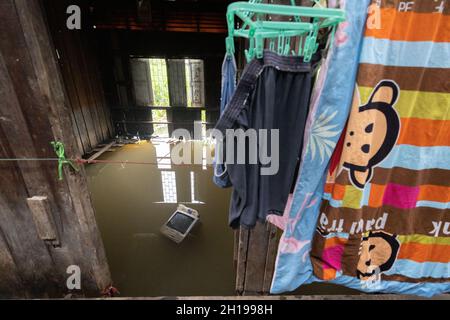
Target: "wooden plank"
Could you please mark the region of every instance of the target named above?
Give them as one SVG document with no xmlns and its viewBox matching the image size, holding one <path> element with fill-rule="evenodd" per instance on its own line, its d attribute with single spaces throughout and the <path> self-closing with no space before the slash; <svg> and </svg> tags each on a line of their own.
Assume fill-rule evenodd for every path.
<svg viewBox="0 0 450 320">
<path fill-rule="evenodd" d="M 33 219 L 35 223 L 39 237 L 43 240 L 52 241 L 56 241 L 57 243 L 58 238 L 56 226 L 54 221 L 48 200 L 47 196 L 36 196 L 27 199 L 28 206 L 32 214 Z"/>
<path fill-rule="evenodd" d="M 264 281 L 262 293 L 265 294 L 269 294 L 273 276 L 274 272 L 275 265 L 279 241 L 279 237 L 277 235 L 278 230 L 277 227 L 267 222 L 268 238 L 267 253 L 264 274 Z"/>
<path fill-rule="evenodd" d="M 249 231 L 249 235 L 247 255 L 247 261 L 245 275 L 244 295 L 249 295 L 262 294 L 264 282 L 264 272 L 267 253 L 268 235 L 267 229 L 265 223 L 257 222 L 256 226 Z"/>
<path fill-rule="evenodd" d="M 237 252 L 236 285 L 236 290 L 238 294 L 249 295 L 263 295 L 269 293 L 275 262 L 278 243 L 277 230 L 275 226 L 268 224 L 258 222 L 254 229 L 248 230 L 242 227 L 239 231 L 239 240 Z"/>
<path fill-rule="evenodd" d="M 248 242 L 249 234 L 249 230 L 241 227 L 238 231 L 239 235 L 239 239 L 237 257 L 236 280 L 235 289 L 237 294 L 239 295 L 243 294 L 245 285 L 245 275 L 247 262 Z"/>
<path fill-rule="evenodd" d="M 8 163 L 2 162 L 0 166 L 1 173 L 0 194 L 0 228 L 12 259 L 17 262 L 17 274 L 20 274 L 20 283 L 12 287 L 1 287 L 0 291 L 14 295 L 23 296 L 38 291 L 43 291 L 48 287 L 56 284 L 55 281 L 60 281 L 46 247 L 44 243 L 39 240 L 32 217 L 25 200 L 30 192 L 47 193 L 46 177 L 42 172 L 42 166 L 38 163 Z M 35 157 L 37 153 L 32 138 L 21 110 L 19 101 L 16 95 L 3 55 L 7 49 L 4 42 L 0 39 L 0 94 L 4 99 L 0 114 L 2 121 L 0 121 L 0 156 L 5 158 L 26 157 Z M 3 1 L 0 4 L 0 19 L 5 18 L 5 24 L 0 24 L 0 33 L 3 27 L 13 28 L 18 27 L 10 10 L 16 10 L 11 2 Z M 12 276 L 16 269 L 5 271 L 7 277 Z M 2 264 L 8 263 L 8 256 L 2 256 Z M 27 51 L 24 45 L 20 55 Z M 3 13 L 7 14 L 9 18 L 3 17 Z M 8 131 L 8 135 L 3 133 Z"/>
<path fill-rule="evenodd" d="M 47 18 L 53 37 L 54 44 L 58 53 L 60 60 L 58 60 L 59 66 L 61 68 L 62 76 L 64 80 L 64 87 L 68 97 L 68 103 L 70 107 L 77 134 L 82 144 L 82 148 L 79 150 L 82 155 L 92 149 L 91 142 L 88 135 L 88 129 L 85 122 L 81 104 L 76 90 L 75 81 L 72 75 L 73 71 L 72 65 L 68 62 L 70 54 L 66 47 L 67 36 L 62 19 L 63 15 L 60 7 L 51 1 L 45 1 L 44 4 L 47 11 Z"/>
<path fill-rule="evenodd" d="M 84 150 L 83 141 L 81 137 L 80 130 L 77 122 L 72 108 L 71 109 L 70 116 L 71 118 L 72 126 L 74 129 L 76 133 L 75 136 L 78 148 L 78 149 L 84 153 L 85 153 Z"/>
<path fill-rule="evenodd" d="M 83 65 L 82 40 L 79 32 L 71 32 L 70 35 L 73 35 L 69 41 L 69 38 L 66 42 L 70 55 L 65 63 L 69 63 L 73 65 L 74 71 L 72 75 L 75 80 L 75 85 L 80 102 L 85 122 L 88 129 L 88 136 L 89 136 L 92 148 L 102 141 L 97 125 L 96 112 L 95 108 L 92 107 L 92 102 L 89 93 L 88 77 L 85 73 L 85 69 Z"/>
<path fill-rule="evenodd" d="M 27 297 L 34 291 L 44 290 L 44 280 L 47 286 L 52 284 L 54 280 L 45 276 L 45 274 L 56 274 L 44 243 L 38 239 L 26 202 L 21 199 L 26 199 L 27 193 L 20 173 L 20 169 L 17 164 L 6 162 L 0 162 L 0 267 L 2 271 L 0 279 L 0 298 Z M 0 126 L 0 157 L 5 158 L 15 157 L 3 131 L 2 126 Z M 3 73 L 0 66 L 0 91 L 6 102 L 9 101 L 10 95 L 5 95 L 4 86 L 1 80 Z M 39 279 L 42 283 L 38 282 L 33 285 L 31 279 Z"/>
<path fill-rule="evenodd" d="M 103 148 L 97 148 L 93 149 L 93 152 L 97 152 L 101 150 Z M 108 152 L 114 152 L 117 150 L 111 148 L 111 149 L 105 151 Z"/>
<path fill-rule="evenodd" d="M 74 96 L 72 100 L 78 102 L 77 114 L 81 122 L 86 128 L 86 137 L 88 141 L 88 147 L 84 149 L 86 152 L 93 148 L 99 142 L 100 142 L 95 133 L 95 128 L 90 111 L 88 107 L 88 102 L 84 93 L 84 83 L 79 74 L 80 67 L 78 59 L 74 52 L 78 49 L 74 46 L 80 42 L 75 42 L 77 39 L 75 35 L 65 35 L 63 42 L 64 50 L 66 53 L 66 57 L 61 56 L 62 63 L 68 65 L 68 70 L 71 72 L 64 78 L 70 77 L 71 86 L 72 86 L 71 90 Z"/>
<path fill-rule="evenodd" d="M 113 141 L 102 148 L 97 152 L 90 157 L 88 158 L 88 162 L 96 159 L 102 155 L 104 153 L 110 149 L 115 143 L 115 141 Z"/>
<path fill-rule="evenodd" d="M 239 249 L 239 230 L 234 230 L 233 233 L 234 240 L 233 243 L 233 261 L 234 269 L 237 270 L 238 255 Z"/>
<path fill-rule="evenodd" d="M 93 46 L 96 49 L 91 51 L 91 58 L 90 60 L 91 64 L 89 68 L 92 70 L 91 76 L 93 80 L 93 89 L 96 94 L 96 100 L 100 107 L 99 109 L 100 115 L 104 124 L 104 130 L 103 134 L 104 140 L 111 138 L 115 135 L 115 131 L 113 127 L 112 119 L 110 114 L 109 109 L 106 103 L 104 87 L 103 87 L 99 64 L 101 58 L 99 52 L 99 45 L 94 39 L 90 39 L 89 44 Z"/>
<path fill-rule="evenodd" d="M 109 138 L 108 136 L 105 136 L 106 129 L 105 128 L 105 121 L 101 114 L 101 109 L 102 107 L 99 102 L 97 96 L 98 94 L 95 90 L 93 83 L 94 78 L 93 75 L 94 71 L 93 69 L 94 61 L 93 53 L 88 41 L 87 37 L 84 33 L 80 33 L 80 54 L 82 70 L 82 74 L 84 75 L 85 82 L 85 90 L 89 104 L 89 108 L 93 117 L 94 127 L 97 133 L 97 144 Z"/>
</svg>

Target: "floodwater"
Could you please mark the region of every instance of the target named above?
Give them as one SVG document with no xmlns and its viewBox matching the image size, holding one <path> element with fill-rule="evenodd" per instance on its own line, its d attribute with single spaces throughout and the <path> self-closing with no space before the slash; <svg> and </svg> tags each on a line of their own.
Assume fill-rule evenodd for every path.
<svg viewBox="0 0 450 320">
<path fill-rule="evenodd" d="M 228 211 L 231 190 L 217 188 L 212 181 L 212 168 L 203 164 L 183 166 L 172 165 L 169 157 L 170 145 L 165 142 L 142 143 L 126 145 L 113 152 L 105 152 L 99 160 L 151 162 L 155 165 L 119 164 L 94 164 L 86 166 L 88 181 L 96 213 L 96 218 L 100 229 L 115 287 L 119 289 L 121 295 L 130 297 L 212 295 L 234 295 L 235 273 L 233 263 L 233 232 L 228 226 Z M 176 244 L 161 234 L 159 230 L 176 209 L 179 202 L 198 211 L 200 215 L 200 221 L 181 244 Z M 310 295 L 355 294 L 357 291 L 330 284 L 312 284 L 301 287 L 293 293 Z M 192 142 L 192 150 L 198 152 L 204 163 L 209 147 L 201 142 Z"/>
<path fill-rule="evenodd" d="M 158 143 L 145 142 L 140 144 L 126 145 L 114 152 L 107 152 L 101 156 L 100 160 L 153 162 L 159 165 L 107 164 L 95 164 L 87 166 L 89 185 L 114 284 L 123 296 L 172 296 L 205 295 L 234 295 L 235 274 L 233 264 L 233 232 L 228 226 L 227 221 L 230 191 L 218 188 L 212 182 L 212 167 L 200 165 L 178 166 L 171 165 L 169 156 L 170 145 L 164 142 Z M 161 234 L 159 230 L 176 209 L 179 202 L 198 211 L 200 216 L 200 221 L 181 244 L 176 244 Z M 202 154 L 203 144 L 196 141 L 194 149 Z"/>
</svg>

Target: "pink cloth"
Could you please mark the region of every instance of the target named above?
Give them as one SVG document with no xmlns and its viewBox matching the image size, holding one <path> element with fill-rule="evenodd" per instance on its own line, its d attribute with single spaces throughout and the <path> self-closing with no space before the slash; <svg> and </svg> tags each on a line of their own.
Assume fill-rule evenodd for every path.
<svg viewBox="0 0 450 320">
<path fill-rule="evenodd" d="M 288 216 L 291 208 L 293 196 L 292 194 L 289 194 L 287 202 L 282 216 L 271 214 L 267 216 L 266 220 L 280 229 L 284 231 L 285 227 L 286 227 L 287 223 Z"/>
</svg>

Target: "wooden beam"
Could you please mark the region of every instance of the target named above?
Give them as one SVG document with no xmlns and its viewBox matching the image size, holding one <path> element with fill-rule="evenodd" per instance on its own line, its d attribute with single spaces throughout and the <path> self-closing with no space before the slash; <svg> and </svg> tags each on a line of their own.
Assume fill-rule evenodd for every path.
<svg viewBox="0 0 450 320">
<path fill-rule="evenodd" d="M 269 294 L 275 267 L 276 258 L 278 246 L 279 242 L 278 231 L 277 227 L 269 223 L 268 223 L 267 227 L 268 237 L 267 252 L 265 265 L 264 276 L 264 280 L 262 292 L 264 294 Z"/>
<path fill-rule="evenodd" d="M 245 278 L 247 258 L 248 246 L 249 230 L 241 227 L 238 231 L 238 243 L 236 277 L 236 282 L 235 287 L 236 293 L 240 295 L 244 293 L 245 285 Z"/>
<path fill-rule="evenodd" d="M 88 162 L 96 159 L 101 156 L 101 155 L 109 150 L 115 143 L 115 141 L 113 141 L 102 148 L 97 152 L 90 157 L 88 158 Z"/>
</svg>

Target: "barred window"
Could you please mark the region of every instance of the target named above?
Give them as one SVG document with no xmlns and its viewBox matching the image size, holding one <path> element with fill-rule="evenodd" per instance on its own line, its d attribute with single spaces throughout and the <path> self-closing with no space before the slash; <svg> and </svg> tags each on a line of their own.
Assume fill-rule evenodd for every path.
<svg viewBox="0 0 450 320">
<path fill-rule="evenodd" d="M 134 90 L 136 104 L 140 106 L 177 107 L 204 107 L 205 103 L 204 82 L 204 65 L 203 60 L 197 59 L 173 59 L 151 58 L 131 58 L 130 61 Z"/>
</svg>

